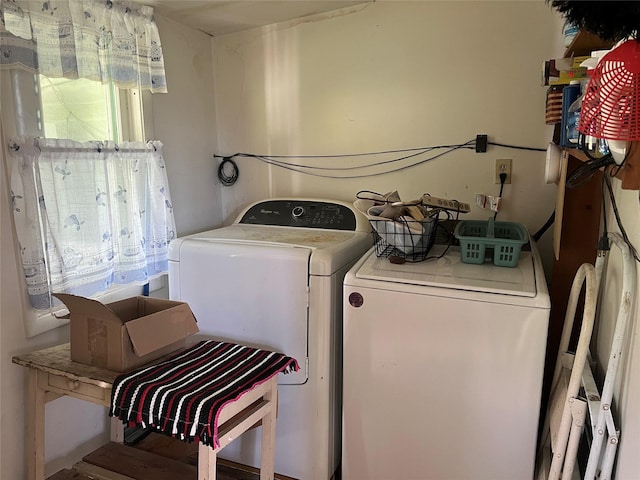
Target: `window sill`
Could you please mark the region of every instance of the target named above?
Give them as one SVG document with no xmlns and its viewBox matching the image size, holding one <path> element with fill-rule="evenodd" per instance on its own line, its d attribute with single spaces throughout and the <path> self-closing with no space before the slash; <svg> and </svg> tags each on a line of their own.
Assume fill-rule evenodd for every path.
<svg viewBox="0 0 640 480">
<path fill-rule="evenodd" d="M 65 325 L 69 322 L 68 318 L 63 318 L 69 311 L 63 306 L 51 311 L 39 313 L 28 305 L 24 307 L 25 315 L 24 321 L 25 333 L 26 338 L 30 338 Z M 139 285 L 115 286 L 93 298 L 103 303 L 110 303 L 127 298 L 143 294 L 144 285 Z M 150 289 L 150 295 L 168 299 L 166 275 L 162 275 L 149 281 Z"/>
</svg>

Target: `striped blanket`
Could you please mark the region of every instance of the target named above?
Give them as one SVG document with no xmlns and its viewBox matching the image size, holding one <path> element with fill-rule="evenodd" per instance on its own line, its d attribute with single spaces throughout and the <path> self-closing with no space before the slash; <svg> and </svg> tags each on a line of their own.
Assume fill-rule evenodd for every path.
<svg viewBox="0 0 640 480">
<path fill-rule="evenodd" d="M 230 343 L 209 340 L 201 342 L 161 363 L 131 371 L 117 377 L 113 384 L 110 415 L 118 418 L 130 426 L 152 427 L 165 434 L 187 441 L 199 441 L 211 447 L 218 447 L 218 415 L 223 407 L 280 372 L 287 373 L 298 370 L 298 361 L 282 354 Z"/>
</svg>

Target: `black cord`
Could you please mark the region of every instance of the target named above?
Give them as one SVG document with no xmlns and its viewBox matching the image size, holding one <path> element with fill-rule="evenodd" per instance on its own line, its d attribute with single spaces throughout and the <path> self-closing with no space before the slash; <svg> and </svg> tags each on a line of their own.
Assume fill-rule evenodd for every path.
<svg viewBox="0 0 640 480">
<path fill-rule="evenodd" d="M 439 219 L 435 220 L 438 222 L 436 228 L 442 228 L 448 235 L 448 240 L 447 244 L 445 248 L 441 254 L 436 256 L 427 256 L 424 260 L 430 260 L 439 259 L 443 257 L 447 252 L 453 244 L 454 240 L 454 233 L 450 231 L 441 223 Z M 457 208 L 455 217 L 454 222 L 457 222 L 459 218 L 460 210 Z M 447 216 L 447 220 L 451 220 L 451 215 L 449 211 L 445 211 Z"/>
<path fill-rule="evenodd" d="M 605 184 L 605 175 L 603 175 L 601 181 L 601 214 L 603 227 L 601 235 L 598 241 L 597 250 L 600 251 L 606 251 L 610 250 L 610 246 L 608 236 L 608 231 L 606 209 Z"/>
<path fill-rule="evenodd" d="M 606 180 L 605 179 L 606 175 L 602 175 L 601 188 L 602 211 L 603 229 L 603 235 L 607 236 L 608 230 L 607 221 L 606 208 L 605 185 Z"/>
<path fill-rule="evenodd" d="M 584 162 L 571 172 L 566 179 L 566 187 L 572 189 L 582 185 L 590 180 L 599 169 L 615 163 L 612 156 L 605 156 L 599 159 L 591 159 Z"/>
<path fill-rule="evenodd" d="M 501 199 L 503 193 L 503 189 L 506 181 L 507 175 L 505 172 L 499 174 L 500 182 L 500 189 L 498 197 Z M 494 221 L 496 218 L 498 213 L 498 209 L 494 214 Z M 499 209 L 499 204 L 498 207 Z"/>
<path fill-rule="evenodd" d="M 384 154 L 410 152 L 448 148 L 451 148 L 463 146 L 470 149 L 474 149 L 475 140 L 471 140 L 459 145 L 442 145 L 432 146 L 401 149 L 378 151 L 347 154 L 308 155 L 269 155 L 259 154 L 237 153 L 236 155 L 253 157 L 268 158 L 298 159 L 329 158 L 341 158 L 363 156 L 381 155 Z"/>
<path fill-rule="evenodd" d="M 625 242 L 628 246 L 634 258 L 638 262 L 640 262 L 640 258 L 637 251 L 630 241 L 625 229 L 624 230 L 615 199 L 615 196 L 612 189 L 610 177 L 604 174 L 605 184 L 607 188 L 612 209 L 619 229 L 622 237 Z"/>
<path fill-rule="evenodd" d="M 536 242 L 537 242 L 555 221 L 555 209 L 545 223 L 532 237 Z"/>
<path fill-rule="evenodd" d="M 545 152 L 548 150 L 545 148 L 541 148 L 531 147 L 521 146 L 506 144 L 492 142 L 488 142 L 488 145 L 498 146 L 507 148 L 524 150 L 537 151 Z"/>
<path fill-rule="evenodd" d="M 631 150 L 635 144 L 637 142 L 630 142 L 627 147 L 625 151 L 625 154 L 621 163 L 619 164 L 614 165 L 610 170 L 610 176 L 614 177 L 615 176 L 619 173 L 620 169 L 624 166 L 627 160 L 630 156 L 631 154 Z"/>
<path fill-rule="evenodd" d="M 624 164 L 629 154 L 627 150 L 625 157 L 620 165 L 616 164 L 612 154 L 609 153 L 599 158 L 592 155 L 586 143 L 586 136 L 583 134 L 579 134 L 579 142 L 582 152 L 587 156 L 588 160 L 575 169 L 567 178 L 566 183 L 567 188 L 575 188 L 583 184 L 591 179 L 595 172 L 602 168 L 606 169 L 609 165 L 613 165 L 612 169 L 609 169 L 608 175 L 615 176 Z"/>
<path fill-rule="evenodd" d="M 299 173 L 322 178 L 343 179 L 352 179 L 372 177 L 405 170 L 428 162 L 434 160 L 459 149 L 471 149 L 470 142 L 464 144 L 447 147 L 434 147 L 404 156 L 397 158 L 369 165 L 356 166 L 352 167 L 319 167 L 286 163 L 269 156 L 263 156 L 252 154 L 238 153 L 233 156 L 239 156 L 253 158 L 272 165 Z M 329 175 L 309 172 L 302 169 L 319 170 L 327 170 L 340 171 L 367 168 L 373 166 L 387 164 L 397 162 L 421 155 L 436 148 L 450 148 L 443 152 L 435 154 L 427 158 L 417 160 L 410 164 L 376 173 L 355 175 Z M 298 157 L 287 157 L 290 158 L 300 158 Z"/>
<path fill-rule="evenodd" d="M 232 159 L 232 157 L 223 157 L 223 160 L 220 164 L 218 168 L 218 177 L 221 183 L 225 186 L 230 186 L 236 183 L 238 179 L 239 175 L 239 170 L 237 165 Z M 225 170 L 231 167 L 231 172 L 229 175 Z"/>
<path fill-rule="evenodd" d="M 477 141 L 473 139 L 461 144 L 435 146 L 348 154 L 320 155 L 264 155 L 238 152 L 230 156 L 225 156 L 214 154 L 214 158 L 224 158 L 221 167 L 231 162 L 234 166 L 232 175 L 225 174 L 219 170 L 218 176 L 223 185 L 232 185 L 237 179 L 237 166 L 231 161 L 231 157 L 245 157 L 254 159 L 298 173 L 324 178 L 345 179 L 367 178 L 400 171 L 429 162 L 460 149 L 475 150 Z M 290 159 L 317 159 L 342 158 L 388 154 L 396 153 L 408 153 L 397 158 L 358 166 L 345 166 L 337 167 L 315 166 L 284 161 Z M 445 149 L 445 152 L 438 153 L 424 159 L 414 161 L 410 164 L 376 173 L 353 175 L 333 175 L 314 173 L 308 170 L 344 171 L 361 169 L 390 164 L 410 159 L 438 149 Z M 546 149 L 488 142 L 488 144 L 502 147 L 545 152 Z"/>
</svg>

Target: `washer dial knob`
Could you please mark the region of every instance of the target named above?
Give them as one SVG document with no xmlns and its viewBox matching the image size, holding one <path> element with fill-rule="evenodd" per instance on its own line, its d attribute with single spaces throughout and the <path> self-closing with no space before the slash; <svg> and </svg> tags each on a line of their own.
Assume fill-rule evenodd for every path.
<svg viewBox="0 0 640 480">
<path fill-rule="evenodd" d="M 297 219 L 302 218 L 305 213 L 305 211 L 303 207 L 301 206 L 295 206 L 292 210 L 292 216 Z"/>
</svg>

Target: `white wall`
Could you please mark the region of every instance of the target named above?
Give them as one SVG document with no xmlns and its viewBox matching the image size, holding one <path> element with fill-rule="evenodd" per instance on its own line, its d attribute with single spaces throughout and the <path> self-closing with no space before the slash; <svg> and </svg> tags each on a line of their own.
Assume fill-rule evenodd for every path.
<svg viewBox="0 0 640 480">
<path fill-rule="evenodd" d="M 213 154 L 217 148 L 216 138 L 215 105 L 213 90 L 213 72 L 211 43 L 209 36 L 156 15 L 162 42 L 169 94 L 153 95 L 154 137 L 164 142 L 163 152 L 167 161 L 167 169 L 178 235 L 183 235 L 212 228 L 222 223 L 221 194 Z"/>
<path fill-rule="evenodd" d="M 305 19 L 214 38 L 217 129 L 220 155 L 238 152 L 279 155 L 341 154 L 462 143 L 484 132 L 493 142 L 546 148 L 553 131 L 544 124 L 545 87 L 540 86 L 540 63 L 559 49 L 561 22 L 544 2 L 494 1 L 426 2 L 396 1 L 371 3 Z M 494 184 L 494 163 L 497 158 L 513 158 L 513 183 L 504 187 L 505 206 L 498 218 L 525 223 L 534 234 L 554 209 L 555 185 L 544 184 L 545 153 L 492 147 L 484 155 L 464 150 L 399 173 L 353 180 L 320 179 L 261 164 L 256 160 L 239 158 L 240 178 L 236 186 L 223 189 L 226 219 L 247 202 L 263 197 L 291 195 L 329 197 L 352 201 L 361 188 L 382 192 L 398 190 L 403 199 L 412 199 L 424 193 L 473 203 L 475 193 L 497 194 L 500 187 Z M 546 259 L 551 260 L 550 244 L 546 237 L 541 244 Z M 342 162 L 347 165 L 380 160 L 380 156 Z M 476 207 L 470 217 L 486 218 L 491 214 Z M 336 165 L 340 162 L 325 160 L 323 165 Z"/>
<path fill-rule="evenodd" d="M 216 149 L 214 109 L 211 41 L 209 36 L 168 20 L 157 17 L 164 52 L 169 93 L 154 95 L 152 99 L 154 137 L 163 142 L 178 234 L 182 235 L 219 226 L 222 221 L 219 186 L 217 182 L 212 154 Z M 11 225 L 11 209 L 4 158 L 1 158 L 1 239 L 0 290 L 1 298 L 0 321 L 0 479 L 13 480 L 26 478 L 24 443 L 25 368 L 12 364 L 11 356 L 68 341 L 68 327 L 62 327 L 30 339 L 25 339 L 22 321 L 21 292 L 16 281 L 19 277 Z M 108 440 L 106 409 L 70 398 L 62 398 L 47 404 L 46 447 L 46 471 L 47 475 L 73 463 Z M 2 156 L 6 154 L 6 140 L 16 133 L 13 123 L 10 83 L 2 75 Z"/>
</svg>

